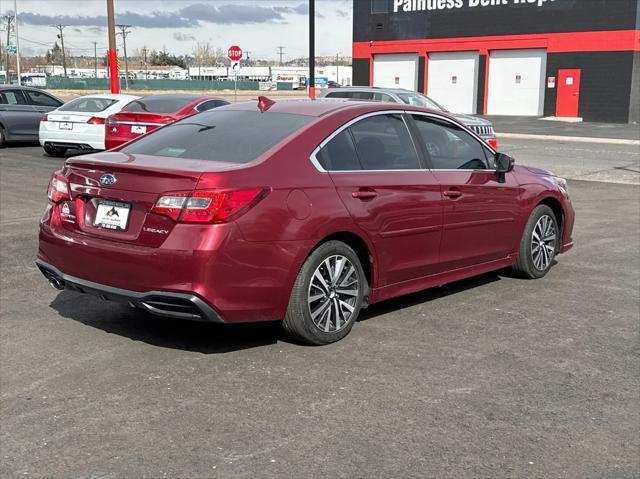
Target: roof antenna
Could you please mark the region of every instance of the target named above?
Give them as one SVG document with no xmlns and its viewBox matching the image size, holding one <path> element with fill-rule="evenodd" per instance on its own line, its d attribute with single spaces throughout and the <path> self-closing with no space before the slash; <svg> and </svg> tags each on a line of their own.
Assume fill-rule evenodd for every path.
<svg viewBox="0 0 640 479">
<path fill-rule="evenodd" d="M 259 96 L 258 99 L 258 107 L 261 112 L 265 112 L 266 111 L 277 102 L 274 101 L 265 96 Z"/>
</svg>

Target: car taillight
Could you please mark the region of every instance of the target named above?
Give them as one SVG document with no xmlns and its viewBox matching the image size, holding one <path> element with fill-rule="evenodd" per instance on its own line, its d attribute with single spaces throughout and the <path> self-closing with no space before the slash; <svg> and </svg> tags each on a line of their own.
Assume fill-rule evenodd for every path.
<svg viewBox="0 0 640 479">
<path fill-rule="evenodd" d="M 44 122 L 48 121 L 48 115 L 46 114 L 42 116 L 40 120 L 41 121 L 46 121 Z"/>
<path fill-rule="evenodd" d="M 106 120 L 106 125 L 114 125 L 118 122 L 117 121 L 116 119 L 112 117 L 108 117 Z"/>
<path fill-rule="evenodd" d="M 91 117 L 87 122 L 88 124 L 92 124 L 97 125 L 105 124 L 106 121 L 105 118 L 95 117 Z"/>
<path fill-rule="evenodd" d="M 70 200 L 69 189 L 68 184 L 66 179 L 63 175 L 57 172 L 52 175 L 48 188 L 47 194 L 49 199 L 54 203 L 59 203 L 64 200 Z"/>
<path fill-rule="evenodd" d="M 488 143 L 493 149 L 497 149 L 498 147 L 498 143 L 496 138 L 491 138 L 487 140 Z"/>
<path fill-rule="evenodd" d="M 152 212 L 169 217 L 175 221 L 185 223 L 221 223 L 232 219 L 245 212 L 266 196 L 269 190 L 262 188 L 252 188 L 254 189 L 230 190 L 197 190 L 193 192 L 172 192 L 162 195 L 153 207 Z"/>
</svg>

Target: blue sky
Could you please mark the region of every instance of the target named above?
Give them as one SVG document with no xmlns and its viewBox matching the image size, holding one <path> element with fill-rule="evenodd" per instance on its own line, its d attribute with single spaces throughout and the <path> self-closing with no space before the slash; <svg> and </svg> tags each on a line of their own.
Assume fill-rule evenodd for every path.
<svg viewBox="0 0 640 479">
<path fill-rule="evenodd" d="M 127 38 L 127 49 L 130 53 L 144 46 L 151 49 L 166 49 L 175 54 L 190 54 L 196 41 L 209 41 L 213 45 L 224 49 L 236 43 L 256 57 L 277 59 L 277 46 L 285 46 L 285 59 L 305 55 L 308 50 L 308 0 L 115 0 L 116 23 L 132 24 L 131 33 Z M 65 24 L 65 46 L 74 54 L 93 55 L 93 41 L 97 42 L 99 50 L 104 50 L 108 43 L 106 28 L 106 0 L 17 0 L 20 23 L 20 46 L 23 54 L 44 53 L 56 39 L 57 30 L 51 26 L 60 23 Z M 316 0 L 316 55 L 350 55 L 352 36 L 352 0 Z M 0 0 L 0 15 L 13 10 L 13 0 Z"/>
</svg>

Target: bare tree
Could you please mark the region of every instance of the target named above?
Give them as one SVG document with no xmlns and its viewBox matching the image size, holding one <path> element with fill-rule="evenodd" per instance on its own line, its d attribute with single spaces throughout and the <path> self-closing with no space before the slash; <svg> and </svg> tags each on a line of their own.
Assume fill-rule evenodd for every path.
<svg viewBox="0 0 640 479">
<path fill-rule="evenodd" d="M 201 77 L 201 70 L 202 66 L 212 65 L 213 61 L 213 57 L 214 53 L 213 48 L 208 41 L 200 41 L 195 44 L 193 50 L 193 54 L 195 62 L 198 68 L 198 77 Z"/>
</svg>

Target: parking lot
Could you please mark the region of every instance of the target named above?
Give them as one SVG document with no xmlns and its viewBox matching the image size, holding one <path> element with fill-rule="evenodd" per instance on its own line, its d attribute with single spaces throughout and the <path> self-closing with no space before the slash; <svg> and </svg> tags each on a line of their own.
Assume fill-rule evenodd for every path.
<svg viewBox="0 0 640 479">
<path fill-rule="evenodd" d="M 346 339 L 326 347 L 305 347 L 287 341 L 277 324 L 224 326 L 160 319 L 91 297 L 52 290 L 34 265 L 39 217 L 44 207 L 48 178 L 64 161 L 44 156 L 39 146 L 14 146 L 0 150 L 0 393 L 0 436 L 3 477 L 248 477 L 518 477 L 637 478 L 640 468 L 639 350 L 640 222 L 640 154 L 637 146 L 509 139 L 501 141 L 503 151 L 514 154 L 518 162 L 553 169 L 567 178 L 576 213 L 575 248 L 561 257 L 546 278 L 536 281 L 519 280 L 502 271 L 371 306 Z"/>
</svg>

